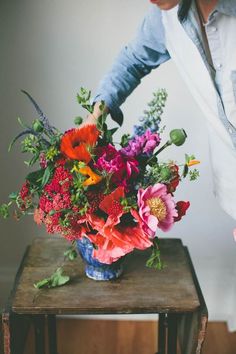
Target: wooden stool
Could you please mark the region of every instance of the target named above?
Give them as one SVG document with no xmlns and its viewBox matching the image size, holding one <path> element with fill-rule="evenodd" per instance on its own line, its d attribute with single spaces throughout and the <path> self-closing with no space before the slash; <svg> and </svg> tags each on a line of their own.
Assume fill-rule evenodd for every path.
<svg viewBox="0 0 236 354">
<path fill-rule="evenodd" d="M 49 354 L 57 354 L 56 335 L 56 315 L 101 314 L 159 314 L 158 339 L 158 354 L 177 354 L 177 340 L 182 354 L 200 354 L 205 335 L 207 322 L 207 309 L 187 250 L 179 239 L 160 239 L 160 247 L 163 261 L 166 265 L 163 271 L 158 271 L 144 266 L 150 251 L 141 252 L 137 251 L 127 256 L 124 273 L 118 280 L 105 282 L 98 282 L 89 279 L 85 276 L 83 264 L 79 256 L 75 261 L 66 264 L 65 273 L 71 276 L 71 283 L 57 289 L 38 290 L 33 287 L 34 283 L 52 274 L 63 261 L 63 253 L 69 245 L 65 240 L 53 236 L 49 238 L 37 238 L 32 245 L 28 247 L 19 269 L 9 302 L 3 312 L 4 340 L 4 354 L 22 354 L 29 322 L 33 320 L 35 331 L 35 354 L 45 354 L 45 323 L 47 321 Z"/>
</svg>

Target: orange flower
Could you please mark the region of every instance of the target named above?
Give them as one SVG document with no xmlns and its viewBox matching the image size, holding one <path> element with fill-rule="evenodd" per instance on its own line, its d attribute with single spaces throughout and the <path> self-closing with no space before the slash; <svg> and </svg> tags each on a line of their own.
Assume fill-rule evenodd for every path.
<svg viewBox="0 0 236 354">
<path fill-rule="evenodd" d="M 201 163 L 200 162 L 199 160 L 192 159 L 194 160 L 190 160 L 187 164 L 188 167 L 192 167 L 191 166 Z"/>
<path fill-rule="evenodd" d="M 95 185 L 95 184 L 99 183 L 102 179 L 102 177 L 93 172 L 91 168 L 87 166 L 79 169 L 79 171 L 82 175 L 89 176 L 89 178 L 88 178 L 83 182 L 83 186 Z"/>
<path fill-rule="evenodd" d="M 77 129 L 72 129 L 68 131 L 62 136 L 60 149 L 62 153 L 68 157 L 73 160 L 78 160 L 87 163 L 91 160 L 91 155 L 89 151 L 91 147 L 92 147 L 96 144 L 99 134 L 99 132 L 95 124 L 91 125 L 86 125 L 81 128 Z"/>
</svg>

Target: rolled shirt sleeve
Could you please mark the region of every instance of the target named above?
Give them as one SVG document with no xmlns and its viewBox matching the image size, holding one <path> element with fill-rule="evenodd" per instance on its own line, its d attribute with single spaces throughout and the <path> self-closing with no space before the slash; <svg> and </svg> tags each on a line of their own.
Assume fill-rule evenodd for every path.
<svg viewBox="0 0 236 354">
<path fill-rule="evenodd" d="M 140 83 L 142 78 L 151 72 L 152 69 L 156 68 L 161 64 L 170 58 L 169 54 L 165 46 L 165 41 L 164 28 L 162 22 L 161 12 L 156 5 L 151 5 L 146 15 L 137 32 L 135 39 L 123 48 L 115 60 L 111 69 L 103 78 L 98 87 L 95 97 L 93 98 L 93 102 L 104 100 L 108 107 L 112 118 L 121 125 L 123 121 L 123 113 L 119 107 L 131 93 Z"/>
</svg>

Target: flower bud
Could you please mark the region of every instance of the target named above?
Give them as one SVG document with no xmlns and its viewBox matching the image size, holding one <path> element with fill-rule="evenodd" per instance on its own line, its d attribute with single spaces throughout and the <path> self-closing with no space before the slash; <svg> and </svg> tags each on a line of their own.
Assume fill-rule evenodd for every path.
<svg viewBox="0 0 236 354">
<path fill-rule="evenodd" d="M 171 175 L 171 172 L 169 167 L 166 166 L 162 168 L 160 172 L 160 174 L 162 181 L 166 181 L 170 179 Z"/>
<path fill-rule="evenodd" d="M 187 135 L 185 131 L 183 130 L 185 129 L 175 129 L 170 132 L 170 139 L 171 143 L 175 144 L 173 145 L 179 146 L 183 145 L 186 139 Z"/>
<path fill-rule="evenodd" d="M 42 132 L 44 128 L 44 125 L 42 121 L 38 119 L 35 119 L 32 124 L 32 127 L 35 132 Z"/>
<path fill-rule="evenodd" d="M 83 121 L 83 118 L 79 116 L 74 119 L 74 124 L 77 125 L 81 125 Z"/>
</svg>

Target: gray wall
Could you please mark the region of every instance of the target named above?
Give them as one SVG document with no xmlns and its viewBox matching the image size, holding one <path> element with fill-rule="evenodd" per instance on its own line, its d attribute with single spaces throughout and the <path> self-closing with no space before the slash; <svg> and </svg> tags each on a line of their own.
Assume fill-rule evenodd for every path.
<svg viewBox="0 0 236 354">
<path fill-rule="evenodd" d="M 21 88 L 28 90 L 37 100 L 54 125 L 63 130 L 71 127 L 74 117 L 81 113 L 75 98 L 81 85 L 95 90 L 99 80 L 111 65 L 120 48 L 132 38 L 139 23 L 148 6 L 148 1 L 122 0 L 118 1 L 110 0 L 63 0 L 0 0 L 0 108 L 1 112 L 0 147 L 1 185 L 0 200 L 4 201 L 10 192 L 19 188 L 28 169 L 23 163 L 23 156 L 19 152 L 19 145 L 15 147 L 11 153 L 7 153 L 7 145 L 20 129 L 15 118 L 19 116 L 29 123 L 36 116 L 32 106 L 20 92 Z M 169 130 L 178 127 L 184 127 L 188 134 L 188 140 L 184 147 L 177 149 L 170 148 L 162 157 L 182 160 L 185 152 L 194 153 L 202 162 L 200 167 L 201 177 L 198 183 L 184 182 L 178 193 L 179 199 L 191 199 L 191 207 L 186 218 L 174 227 L 170 233 L 162 236 L 180 237 L 190 250 L 209 309 L 211 319 L 234 319 L 231 315 L 235 301 L 235 263 L 236 247 L 231 232 L 236 223 L 220 210 L 212 194 L 212 184 L 206 130 L 203 114 L 196 105 L 175 68 L 174 64 L 170 61 L 144 79 L 142 83 L 129 98 L 123 106 L 125 122 L 122 132 L 130 131 L 150 99 L 153 91 L 160 87 L 165 87 L 169 94 L 168 102 L 163 119 Z M 0 267 L 1 295 L 3 301 L 10 286 L 17 266 L 20 261 L 26 245 L 36 237 L 45 233 L 43 228 L 39 229 L 29 217 L 17 222 L 13 220 L 0 221 L 1 232 L 0 243 Z"/>
</svg>

